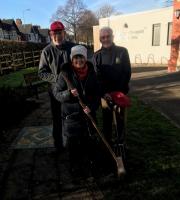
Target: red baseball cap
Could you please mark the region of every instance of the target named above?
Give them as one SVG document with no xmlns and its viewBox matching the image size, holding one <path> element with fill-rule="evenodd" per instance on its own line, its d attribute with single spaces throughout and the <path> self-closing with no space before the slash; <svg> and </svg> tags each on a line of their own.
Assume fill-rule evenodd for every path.
<svg viewBox="0 0 180 200">
<path fill-rule="evenodd" d="M 54 21 L 50 26 L 50 31 L 64 30 L 65 28 L 63 24 L 59 21 Z"/>
</svg>

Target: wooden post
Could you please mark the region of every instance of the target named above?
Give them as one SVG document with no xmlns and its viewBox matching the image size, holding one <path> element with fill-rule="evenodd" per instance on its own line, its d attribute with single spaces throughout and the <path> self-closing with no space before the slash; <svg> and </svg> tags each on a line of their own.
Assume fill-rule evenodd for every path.
<svg viewBox="0 0 180 200">
<path fill-rule="evenodd" d="M 34 51 L 32 49 L 32 54 L 33 64 L 35 67 L 35 60 L 34 55 Z"/>
<path fill-rule="evenodd" d="M 26 63 L 25 52 L 23 50 L 23 58 L 25 67 L 26 69 Z"/>
<path fill-rule="evenodd" d="M 3 74 L 2 71 L 2 65 L 0 60 L 0 70 L 1 76 Z"/>
</svg>

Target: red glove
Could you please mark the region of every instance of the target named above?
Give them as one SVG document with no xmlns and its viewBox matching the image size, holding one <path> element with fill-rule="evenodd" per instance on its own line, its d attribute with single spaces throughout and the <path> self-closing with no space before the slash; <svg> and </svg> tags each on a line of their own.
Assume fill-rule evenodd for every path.
<svg viewBox="0 0 180 200">
<path fill-rule="evenodd" d="M 116 92 L 111 92 L 110 95 L 114 104 L 118 105 L 116 106 L 125 107 L 123 108 L 128 107 L 130 106 L 130 100 L 128 96 L 127 96 L 121 92 L 115 91 Z"/>
</svg>

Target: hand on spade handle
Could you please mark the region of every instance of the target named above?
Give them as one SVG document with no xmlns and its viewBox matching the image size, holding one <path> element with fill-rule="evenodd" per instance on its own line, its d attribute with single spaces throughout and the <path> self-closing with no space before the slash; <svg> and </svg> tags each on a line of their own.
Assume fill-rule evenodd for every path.
<svg viewBox="0 0 180 200">
<path fill-rule="evenodd" d="M 74 88 L 70 90 L 72 95 L 75 97 L 79 96 L 79 94 L 76 88 Z"/>
<path fill-rule="evenodd" d="M 119 106 L 115 104 L 113 107 L 113 110 L 116 112 L 120 113 L 121 109 L 120 106 Z"/>
<path fill-rule="evenodd" d="M 79 94 L 76 88 L 74 88 L 70 90 L 72 94 L 74 97 L 78 97 L 79 95 Z M 85 114 L 89 114 L 91 111 L 88 106 L 83 105 L 84 109 L 83 107 L 83 110 Z"/>
<path fill-rule="evenodd" d="M 109 93 L 107 93 L 104 95 L 104 99 L 107 101 L 112 101 L 112 99 Z"/>
<path fill-rule="evenodd" d="M 101 104 L 102 108 L 111 110 L 111 108 L 109 106 L 109 102 L 113 100 L 112 99 L 110 95 L 111 94 L 106 93 L 101 99 Z"/>
<path fill-rule="evenodd" d="M 91 111 L 88 106 L 85 106 L 85 108 L 83 110 L 85 114 L 89 114 Z"/>
<path fill-rule="evenodd" d="M 116 112 L 120 113 L 121 108 L 119 108 L 121 107 L 116 104 L 114 104 L 112 98 L 110 94 L 106 93 L 104 96 L 104 98 L 106 101 L 108 106 L 106 106 L 112 109 Z"/>
</svg>

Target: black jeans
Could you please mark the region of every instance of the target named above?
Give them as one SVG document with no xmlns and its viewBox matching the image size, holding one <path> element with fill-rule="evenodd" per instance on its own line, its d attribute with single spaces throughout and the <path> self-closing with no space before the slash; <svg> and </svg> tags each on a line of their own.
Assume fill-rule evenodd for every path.
<svg viewBox="0 0 180 200">
<path fill-rule="evenodd" d="M 61 104 L 60 102 L 56 100 L 51 91 L 49 91 L 50 100 L 52 116 L 53 124 L 53 131 L 52 133 L 54 141 L 54 145 L 57 150 L 61 150 L 62 148 L 62 126 L 61 109 Z"/>
</svg>

